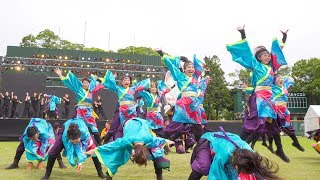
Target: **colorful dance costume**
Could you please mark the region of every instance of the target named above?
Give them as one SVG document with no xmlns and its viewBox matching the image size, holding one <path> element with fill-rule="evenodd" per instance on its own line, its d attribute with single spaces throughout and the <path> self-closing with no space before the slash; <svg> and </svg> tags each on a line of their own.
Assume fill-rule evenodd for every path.
<svg viewBox="0 0 320 180">
<path fill-rule="evenodd" d="M 155 166 L 156 174 L 162 174 L 162 169 L 170 169 L 170 161 L 164 158 L 164 152 L 163 147 L 166 143 L 167 140 L 156 136 L 150 129 L 149 123 L 145 120 L 137 117 L 131 119 L 124 122 L 123 129 L 124 134 L 122 138 L 119 138 L 114 141 L 104 145 L 98 147 L 95 151 L 95 153 L 102 164 L 104 164 L 107 168 L 107 172 L 110 177 L 114 176 L 116 174 L 119 167 L 127 163 L 130 158 L 133 148 L 133 144 L 139 142 L 144 144 L 148 148 L 150 152 L 149 157 L 150 160 L 153 160 Z"/>
<path fill-rule="evenodd" d="M 275 103 L 275 111 L 277 114 L 277 118 L 276 118 L 272 120 L 276 122 L 278 128 L 273 128 L 271 129 L 275 131 L 272 133 L 280 133 L 282 129 L 282 131 L 289 135 L 289 136 L 293 141 L 292 145 L 301 151 L 304 151 L 304 149 L 300 144 L 295 134 L 295 130 L 292 125 L 290 117 L 290 112 L 287 107 L 288 97 L 288 89 L 292 86 L 294 85 L 294 79 L 290 77 L 286 76 L 283 77 L 284 81 L 282 87 L 275 85 L 272 88 L 273 96 L 273 100 Z"/>
<path fill-rule="evenodd" d="M 176 102 L 174 109 L 174 114 L 172 120 L 168 126 L 164 130 L 167 134 L 165 137 L 174 135 L 174 140 L 178 133 L 185 132 L 194 131 L 195 135 L 196 135 L 196 139 L 202 135 L 201 118 L 200 105 L 201 103 L 198 98 L 199 94 L 199 78 L 201 74 L 204 70 L 205 63 L 201 61 L 194 56 L 193 60 L 193 64 L 195 69 L 195 72 L 191 78 L 179 70 L 180 56 L 176 57 L 170 57 L 165 55 L 163 58 L 165 64 L 170 71 L 172 77 L 177 83 L 178 88 L 181 92 L 181 96 Z M 192 124 L 191 128 L 185 124 Z"/>
<path fill-rule="evenodd" d="M 47 95 L 43 97 L 49 98 L 48 109 L 49 114 L 49 118 L 57 118 L 58 111 L 57 106 L 57 104 L 61 104 L 61 98 L 58 97 L 54 95 Z"/>
<path fill-rule="evenodd" d="M 27 161 L 31 162 L 34 161 L 43 161 L 47 160 L 48 152 L 48 151 L 53 144 L 54 144 L 55 140 L 53 129 L 50 123 L 48 123 L 45 119 L 37 118 L 31 118 L 31 119 L 22 136 L 20 139 L 22 140 L 26 153 L 26 157 Z M 37 141 L 30 140 L 27 135 L 27 129 L 33 126 L 37 127 L 37 128 L 39 132 L 39 137 Z"/>
<path fill-rule="evenodd" d="M 282 66 L 287 64 L 278 40 L 276 39 L 273 40 L 271 50 L 271 62 L 267 65 L 263 64 L 257 60 L 255 56 L 251 51 L 248 43 L 246 39 L 241 40 L 235 43 L 227 45 L 227 49 L 231 54 L 233 60 L 252 72 L 252 79 L 253 93 L 250 97 L 245 113 L 245 117 L 243 126 L 243 130 L 248 133 L 256 132 L 263 133 L 266 131 L 263 127 L 268 117 L 269 118 L 276 118 L 276 114 L 274 111 L 274 104 L 272 100 L 272 88 L 274 80 L 274 72 Z"/>
<path fill-rule="evenodd" d="M 92 101 L 93 95 L 97 93 L 97 92 L 105 87 L 101 84 L 104 82 L 99 83 L 92 74 L 90 77 L 90 82 L 88 90 L 83 89 L 82 87 L 82 83 L 70 70 L 67 75 L 61 79 L 64 85 L 77 95 L 77 103 L 78 101 L 76 108 L 76 118 L 82 118 L 85 122 L 91 134 L 92 133 L 93 134 L 96 141 L 99 145 L 101 144 L 101 140 L 99 134 L 95 118 L 97 118 L 98 117 L 94 111 L 93 112 Z"/>
<path fill-rule="evenodd" d="M 242 149 L 246 149 L 252 151 L 249 145 L 238 136 L 238 135 L 230 133 L 226 133 L 221 127 L 222 132 L 208 132 L 202 135 L 199 141 L 194 149 L 191 159 L 191 164 L 192 172 L 190 175 L 189 179 L 199 179 L 203 176 L 208 176 L 209 180 L 218 180 L 238 179 L 239 175 L 236 169 L 232 166 L 231 162 L 231 158 L 234 151 L 238 148 Z M 245 174 L 241 174 L 242 177 Z"/>
<path fill-rule="evenodd" d="M 64 148 L 64 150 L 63 155 L 67 157 L 69 164 L 74 167 L 78 164 L 83 164 L 86 159 L 88 158 L 85 152 L 92 149 L 96 148 L 96 147 L 92 138 L 86 125 L 82 119 L 71 119 L 64 123 L 64 130 L 62 136 L 62 140 Z M 67 131 L 70 125 L 71 124 L 77 124 L 79 129 L 81 133 L 80 142 L 76 144 L 74 144 L 70 142 L 68 137 L 67 136 Z"/>
<path fill-rule="evenodd" d="M 160 102 L 161 104 L 161 99 L 164 95 L 170 91 L 170 89 L 163 81 L 159 80 L 157 83 L 157 88 L 158 90 L 156 94 L 153 94 L 148 91 L 142 91 L 138 93 L 144 100 L 147 108 L 146 120 L 149 122 L 151 128 L 157 135 L 157 136 L 161 137 L 163 133 L 162 132 L 164 125 L 164 120 L 161 114 L 161 112 L 159 108 Z"/>
<path fill-rule="evenodd" d="M 55 143 L 49 152 L 49 156 L 45 174 L 41 179 L 45 180 L 49 179 L 56 159 L 60 154 L 60 152 L 64 149 L 63 154 L 67 156 L 68 161 L 71 166 L 75 166 L 78 164 L 82 164 L 88 157 L 84 153 L 87 151 L 96 147 L 97 143 L 91 138 L 89 130 L 85 121 L 83 121 L 83 118 L 75 118 L 69 120 L 64 123 L 63 128 L 61 128 L 58 136 Z M 67 130 L 71 124 L 77 124 L 79 129 L 81 133 L 80 139 L 80 143 L 76 144 L 71 143 L 67 137 Z M 105 179 L 105 176 L 102 171 L 101 163 L 99 161 L 97 157 L 92 157 L 93 162 L 97 171 L 98 176 Z"/>
<path fill-rule="evenodd" d="M 138 93 L 143 90 L 146 90 L 150 88 L 150 80 L 149 78 L 136 83 L 127 89 L 121 86 L 118 86 L 114 76 L 111 71 L 107 70 L 105 77 L 101 80 L 104 86 L 108 89 L 116 93 L 118 97 L 119 107 L 119 111 L 116 111 L 109 131 L 107 136 L 105 140 L 106 140 L 105 143 L 109 141 L 109 140 L 113 135 L 113 141 L 117 138 L 122 136 L 121 127 L 124 121 L 128 120 L 132 118 L 137 117 L 136 106 L 136 105 L 134 101 L 135 97 L 134 97 L 136 93 Z"/>
<path fill-rule="evenodd" d="M 199 96 L 198 98 L 200 102 L 201 119 L 202 125 L 204 125 L 208 130 L 207 123 L 207 118 L 205 110 L 203 106 L 204 98 L 206 91 L 209 81 L 209 77 L 207 77 L 205 78 L 200 81 L 200 85 Z"/>
</svg>

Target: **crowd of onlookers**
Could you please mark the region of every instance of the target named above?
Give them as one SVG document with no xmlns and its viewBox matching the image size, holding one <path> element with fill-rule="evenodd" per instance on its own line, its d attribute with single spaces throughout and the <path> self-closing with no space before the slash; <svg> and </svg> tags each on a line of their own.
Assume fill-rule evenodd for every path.
<svg viewBox="0 0 320 180">
<path fill-rule="evenodd" d="M 62 98 L 56 97 L 60 100 L 56 105 L 61 103 L 63 106 L 60 114 L 57 107 L 52 111 L 50 111 L 52 106 L 52 98 L 54 95 L 53 91 L 50 95 L 46 94 L 40 93 L 35 92 L 31 95 L 27 92 L 24 98 L 20 98 L 12 92 L 5 92 L 4 94 L 0 93 L 0 118 L 26 118 L 37 117 L 47 119 L 67 119 L 71 118 L 73 107 L 71 110 L 69 95 L 65 94 Z M 101 119 L 106 119 L 106 117 L 102 105 L 101 96 L 99 95 L 93 104 L 94 109 L 97 114 L 101 115 Z M 61 117 L 58 115 L 61 114 Z"/>
</svg>

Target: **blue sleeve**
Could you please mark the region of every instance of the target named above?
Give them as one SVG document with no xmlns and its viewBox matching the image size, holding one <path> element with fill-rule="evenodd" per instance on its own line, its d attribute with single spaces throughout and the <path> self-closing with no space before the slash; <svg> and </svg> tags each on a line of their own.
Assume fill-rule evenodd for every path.
<svg viewBox="0 0 320 180">
<path fill-rule="evenodd" d="M 134 89 L 135 93 L 139 93 L 140 91 L 147 90 L 150 88 L 150 79 L 148 78 L 149 79 L 145 79 L 138 82 L 134 84 L 132 88 Z"/>
<path fill-rule="evenodd" d="M 195 56 L 197 55 L 194 55 L 193 64 L 194 64 L 195 72 L 194 74 L 196 78 L 199 78 L 204 71 L 205 69 L 205 62 L 202 61 Z"/>
<path fill-rule="evenodd" d="M 110 90 L 116 93 L 117 94 L 118 94 L 119 88 L 119 87 L 116 82 L 115 78 L 111 71 L 107 70 L 107 71 L 103 79 L 102 78 L 102 83 L 104 86 L 105 87 Z"/>
<path fill-rule="evenodd" d="M 169 70 L 173 79 L 177 82 L 178 87 L 181 91 L 181 89 L 185 84 L 185 83 L 189 81 L 189 79 L 184 73 L 180 71 L 178 67 L 176 67 L 176 61 L 174 61 L 167 56 L 164 56 L 164 62 L 166 66 Z"/>
<path fill-rule="evenodd" d="M 69 88 L 72 92 L 77 93 L 75 94 L 83 93 L 82 84 L 79 79 L 75 76 L 74 75 L 70 70 L 67 75 L 65 77 L 61 78 L 61 80 L 65 86 Z"/>
<path fill-rule="evenodd" d="M 278 70 L 281 66 L 286 65 L 287 65 L 287 63 L 283 53 L 282 48 L 280 45 L 279 41 L 275 38 L 274 38 L 272 42 L 271 53 L 271 65 L 273 69 L 273 71 L 274 71 Z"/>
<path fill-rule="evenodd" d="M 244 39 L 242 40 L 232 44 L 227 45 L 227 50 L 231 53 L 233 61 L 237 62 L 238 63 L 244 67 L 252 71 L 258 67 L 255 67 L 259 64 L 260 64 L 254 56 L 252 52 L 246 39 Z"/>
</svg>

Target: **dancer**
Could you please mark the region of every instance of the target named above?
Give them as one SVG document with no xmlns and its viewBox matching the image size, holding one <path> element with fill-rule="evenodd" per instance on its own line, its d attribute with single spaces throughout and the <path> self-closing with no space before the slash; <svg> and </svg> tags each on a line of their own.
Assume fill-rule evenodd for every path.
<svg viewBox="0 0 320 180">
<path fill-rule="evenodd" d="M 316 143 L 312 144 L 312 146 L 320 155 L 320 129 L 316 129 L 318 130 L 310 131 L 307 132 L 309 135 L 308 139 L 311 139 L 313 136 L 313 138 Z"/>
<path fill-rule="evenodd" d="M 42 94 L 43 93 L 39 93 L 39 95 L 35 92 L 34 92 L 32 97 L 31 98 L 31 103 L 33 111 L 33 117 L 38 117 L 39 113 L 39 100 Z"/>
<path fill-rule="evenodd" d="M 199 96 L 198 98 L 200 102 L 201 119 L 201 122 L 203 126 L 203 128 L 205 132 L 210 131 L 210 128 L 208 126 L 206 113 L 203 105 L 204 99 L 204 98 L 208 84 L 211 78 L 210 77 L 206 77 L 204 78 L 200 81 L 200 85 L 199 85 L 200 87 Z"/>
<path fill-rule="evenodd" d="M 193 62 L 189 61 L 186 57 L 181 56 L 175 57 L 170 57 L 164 54 L 163 59 L 165 64 L 169 70 L 173 78 L 177 83 L 178 88 L 181 92 L 181 96 L 176 102 L 174 109 L 174 114 L 172 120 L 168 126 L 164 130 L 164 138 L 177 139 L 181 134 L 189 132 L 193 133 L 197 142 L 203 133 L 201 122 L 200 102 L 198 98 L 199 85 L 199 77 L 204 70 L 205 63 L 201 61 L 194 56 Z M 185 61 L 183 67 L 184 73 L 179 70 L 179 65 L 181 61 Z M 163 54 L 161 50 L 158 50 L 159 54 L 162 55 Z"/>
<path fill-rule="evenodd" d="M 107 120 L 105 124 L 105 126 L 101 132 L 100 135 L 101 141 L 102 139 L 102 144 L 104 144 L 106 136 L 110 128 L 110 121 Z"/>
<path fill-rule="evenodd" d="M 126 75 L 121 78 L 121 82 L 122 86 L 118 86 L 115 79 L 115 76 L 108 69 L 105 76 L 101 81 L 105 83 L 102 84 L 108 89 L 116 93 L 118 97 L 118 104 L 119 106 L 118 111 L 116 111 L 114 115 L 112 120 L 110 129 L 106 136 L 105 141 L 106 144 L 110 139 L 112 137 L 114 141 L 117 137 L 122 137 L 122 128 L 118 128 L 122 125 L 123 122 L 132 118 L 137 117 L 136 106 L 134 100 L 135 93 L 136 94 L 143 90 L 146 90 L 150 88 L 150 80 L 149 78 L 136 83 L 132 85 L 132 79 L 130 76 Z"/>
<path fill-rule="evenodd" d="M 62 134 L 63 130 L 62 132 L 61 130 L 59 122 L 55 122 L 53 125 L 55 139 L 57 139 L 61 132 Z M 63 169 L 67 168 L 64 164 L 62 160 L 62 157 L 60 153 L 57 157 L 57 161 L 58 161 L 59 168 Z"/>
<path fill-rule="evenodd" d="M 25 104 L 22 116 L 22 118 L 31 118 L 32 114 L 31 110 L 30 109 L 31 105 L 31 101 L 28 91 L 26 94 L 25 100 Z"/>
<path fill-rule="evenodd" d="M 102 96 L 98 95 L 96 100 L 94 102 L 94 109 L 95 113 L 99 116 L 101 114 L 103 119 L 105 119 L 103 120 L 107 119 L 105 114 L 104 111 L 102 103 L 101 97 Z"/>
<path fill-rule="evenodd" d="M 189 180 L 199 180 L 203 176 L 208 176 L 208 180 L 215 179 L 239 179 L 244 180 L 266 179 L 271 180 L 279 179 L 277 176 L 278 166 L 266 158 L 261 156 L 253 151 L 248 144 L 237 135 L 230 133 L 226 133 L 220 126 L 221 132 L 208 132 L 202 135 L 200 140 L 194 149 L 191 159 L 191 167 L 192 171 L 189 177 Z"/>
<path fill-rule="evenodd" d="M 20 143 L 18 147 L 17 148 L 13 163 L 9 166 L 5 168 L 8 169 L 14 169 L 18 168 L 18 164 L 24 151 L 26 150 L 26 158 L 28 162 L 27 170 L 28 170 L 32 169 L 33 165 L 32 161 L 33 162 L 37 161 L 38 163 L 37 167 L 40 169 L 43 169 L 43 161 L 47 160 L 47 156 L 50 149 L 53 144 L 55 143 L 54 134 L 51 124 L 46 121 L 46 120 L 39 118 L 31 118 L 29 123 L 26 128 L 23 134 L 20 138 Z"/>
<path fill-rule="evenodd" d="M 114 141 L 104 145 L 100 146 L 94 150 L 88 151 L 87 154 L 96 154 L 102 164 L 104 164 L 107 168 L 107 179 L 111 179 L 116 174 L 119 167 L 127 163 L 131 156 L 132 161 L 136 163 L 140 166 L 146 166 L 149 158 L 153 161 L 156 175 L 158 180 L 162 180 L 162 169 L 170 169 L 170 161 L 163 157 L 164 155 L 163 145 L 166 143 L 173 143 L 173 142 L 159 137 L 155 137 L 155 135 L 151 133 L 149 123 L 145 120 L 137 117 L 127 120 L 123 123 L 123 137 L 119 138 Z"/>
<path fill-rule="evenodd" d="M 97 93 L 100 90 L 104 88 L 102 84 L 101 84 L 97 81 L 97 77 L 92 75 L 90 76 L 90 80 L 87 78 L 83 78 L 82 81 L 79 81 L 70 70 L 66 76 L 63 76 L 61 70 L 59 69 L 55 69 L 55 73 L 59 76 L 64 85 L 77 95 L 76 116 L 77 118 L 81 118 L 84 120 L 88 127 L 91 134 L 92 133 L 93 134 L 95 139 L 99 146 L 101 144 L 101 140 L 99 135 L 97 126 L 95 118 L 97 118 L 97 116 L 94 112 L 92 106 L 92 99 L 93 95 Z"/>
<path fill-rule="evenodd" d="M 277 125 L 276 129 L 277 133 L 280 133 L 282 129 L 282 131 L 289 135 L 293 142 L 292 145 L 302 152 L 305 151 L 303 147 L 300 144 L 295 134 L 295 130 L 292 125 L 290 117 L 290 112 L 287 107 L 288 97 L 288 89 L 294 85 L 294 79 L 290 77 L 286 76 L 283 77 L 282 75 L 276 73 L 275 78 L 275 84 L 272 88 L 273 95 L 273 99 L 275 103 L 275 111 L 277 114 L 277 118 L 273 120 L 276 121 Z M 272 148 L 272 144 L 271 142 L 271 146 Z"/>
<path fill-rule="evenodd" d="M 137 117 L 139 117 L 145 119 L 146 114 L 143 109 L 144 104 L 145 104 L 143 99 L 142 97 L 138 97 L 136 101 L 136 107 Z"/>
<path fill-rule="evenodd" d="M 12 92 L 12 100 L 11 113 L 10 118 L 14 118 L 15 117 L 17 118 L 18 116 L 16 112 L 17 107 L 20 102 L 20 104 L 23 103 L 19 100 L 18 99 L 17 95 L 14 95 L 14 92 Z"/>
<path fill-rule="evenodd" d="M 51 95 L 44 94 L 44 97 L 47 98 L 48 98 L 48 112 L 47 110 L 48 114 L 48 117 L 51 119 L 57 119 L 58 117 L 58 113 L 57 104 L 61 104 L 61 98 L 56 96 L 54 92 L 52 92 Z"/>
<path fill-rule="evenodd" d="M 45 175 L 40 180 L 45 180 L 49 179 L 56 159 L 60 153 L 64 148 L 64 154 L 67 158 L 70 165 L 76 168 L 77 172 L 81 171 L 83 167 L 83 164 L 88 157 L 85 152 L 95 148 L 97 143 L 92 139 L 87 126 L 85 122 L 82 118 L 74 118 L 76 119 L 71 119 L 64 123 L 63 127 L 60 131 L 60 133 L 57 138 L 55 143 L 49 153 L 49 155 Z M 105 175 L 103 174 L 101 164 L 97 158 L 98 157 L 92 157 L 95 167 L 97 171 L 98 177 L 105 178 Z"/>
<path fill-rule="evenodd" d="M 69 108 L 70 104 L 69 94 L 65 94 L 63 98 L 64 106 L 64 110 L 62 118 L 64 119 L 68 119 L 69 117 L 69 110 L 70 112 Z"/>
<path fill-rule="evenodd" d="M 272 100 L 272 88 L 274 80 L 274 72 L 279 69 L 282 65 L 286 65 L 287 63 L 284 57 L 279 41 L 276 39 L 273 40 L 271 49 L 271 53 L 263 46 L 256 47 L 254 55 L 251 51 L 246 38 L 244 27 L 239 27 L 238 30 L 241 34 L 242 40 L 233 44 L 227 45 L 227 49 L 231 54 L 233 60 L 252 72 L 251 83 L 254 89 L 252 94 L 249 99 L 247 107 L 245 111 L 245 116 L 241 134 L 240 137 L 248 143 L 257 138 L 262 134 L 266 132 L 265 125 L 267 119 L 271 120 L 277 116 L 274 110 L 274 104 Z M 277 147 L 277 151 L 275 152 L 284 162 L 290 162 L 290 161 L 283 151 L 281 142 L 280 135 L 275 135 L 274 137 Z M 285 42 L 287 37 L 287 31 L 283 33 L 282 46 Z"/>
<path fill-rule="evenodd" d="M 146 117 L 146 119 L 149 123 L 151 128 L 159 138 L 163 136 L 163 132 L 164 120 L 159 109 L 159 106 L 161 102 L 161 98 L 167 93 L 171 90 L 170 89 L 163 81 L 160 80 L 156 82 L 151 82 L 151 86 L 149 90 L 147 92 L 146 90 L 139 92 L 139 96 L 143 98 L 145 102 L 147 110 Z"/>
<path fill-rule="evenodd" d="M 8 118 L 9 116 L 9 108 L 12 97 L 13 99 L 13 94 L 12 92 L 10 97 L 9 92 L 5 92 L 5 93 L 4 97 L 1 93 L 0 95 L 2 96 L 3 102 L 2 109 L 2 113 L 3 117 Z"/>
</svg>

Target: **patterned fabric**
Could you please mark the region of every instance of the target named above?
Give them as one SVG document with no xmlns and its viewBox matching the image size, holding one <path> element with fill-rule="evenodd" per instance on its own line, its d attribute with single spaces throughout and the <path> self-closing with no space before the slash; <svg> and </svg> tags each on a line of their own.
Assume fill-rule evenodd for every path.
<svg viewBox="0 0 320 180">
<path fill-rule="evenodd" d="M 148 122 L 143 119 L 139 118 L 134 118 L 125 122 L 124 127 L 124 133 L 122 138 L 118 138 L 112 142 L 98 147 L 95 152 L 100 162 L 106 166 L 109 174 L 111 176 L 115 175 L 119 167 L 125 164 L 130 159 L 131 153 L 133 149 L 133 143 L 138 142 L 144 143 L 145 146 L 148 147 L 151 153 L 150 155 L 150 159 L 158 159 L 164 157 L 164 152 L 163 147 L 166 142 L 166 139 L 155 137 L 155 135 L 150 129 Z"/>
<path fill-rule="evenodd" d="M 102 81 L 104 86 L 108 89 L 116 93 L 118 97 L 118 101 L 120 105 L 119 107 L 120 121 L 121 125 L 125 120 L 128 120 L 137 116 L 136 107 L 135 103 L 134 102 L 134 95 L 139 92 L 143 90 L 146 90 L 150 88 L 150 80 L 149 78 L 136 83 L 132 86 L 126 89 L 124 87 L 120 86 L 117 85 L 115 78 L 111 71 L 108 70 L 105 76 Z"/>
<path fill-rule="evenodd" d="M 158 83 L 158 88 L 157 86 L 158 91 L 157 94 L 153 94 L 148 91 L 143 91 L 139 92 L 139 96 L 143 97 L 143 98 L 145 101 L 147 109 L 146 119 L 150 124 L 151 129 L 156 129 L 163 128 L 164 124 L 164 120 L 159 109 L 160 107 L 161 99 L 164 95 L 170 91 L 170 88 L 162 81 L 160 80 L 156 83 Z"/>
<path fill-rule="evenodd" d="M 182 123 L 201 124 L 201 113 L 199 108 L 200 104 L 198 97 L 199 83 L 198 79 L 201 74 L 204 70 L 205 64 L 194 56 L 194 61 L 193 63 L 195 68 L 195 72 L 192 77 L 189 77 L 180 71 L 176 65 L 178 64 L 177 61 L 180 61 L 180 58 L 172 58 L 168 56 L 164 56 L 163 59 L 165 64 L 170 71 L 172 77 L 177 83 L 178 88 L 181 92 L 181 98 L 176 101 L 175 108 L 175 112 L 173 117 L 173 121 Z"/>
<path fill-rule="evenodd" d="M 207 122 L 207 118 L 205 110 L 203 106 L 204 98 L 206 91 L 209 81 L 209 77 L 205 77 L 207 78 L 202 79 L 200 82 L 199 96 L 198 98 L 200 102 L 201 120 L 202 124 L 206 124 Z"/>
<path fill-rule="evenodd" d="M 49 105 L 49 111 L 53 111 L 57 110 L 57 104 L 61 104 L 61 98 L 58 97 L 54 95 L 49 95 L 45 96 L 45 97 L 49 98 L 49 102 L 48 107 Z"/>
<path fill-rule="evenodd" d="M 254 92 L 257 95 L 256 102 L 258 114 L 258 117 L 276 118 L 276 114 L 273 109 L 274 104 L 272 100 L 272 92 L 271 88 L 273 84 L 274 80 L 274 71 L 278 69 L 283 65 L 287 64 L 278 41 L 277 39 L 273 40 L 271 50 L 271 61 L 269 65 L 265 65 L 259 62 L 255 57 L 251 51 L 248 43 L 246 39 L 245 39 L 230 45 L 227 45 L 227 49 L 231 54 L 233 60 L 252 72 L 251 83 L 254 88 Z"/>
<path fill-rule="evenodd" d="M 77 110 L 77 117 L 75 118 L 82 118 L 93 133 L 98 132 L 98 131 L 95 119 L 97 117 L 93 111 L 92 110 L 92 96 L 105 87 L 102 85 L 97 81 L 95 76 L 91 75 L 90 78 L 90 82 L 88 90 L 83 89 L 82 87 L 82 83 L 70 70 L 67 75 L 65 77 L 61 78 L 61 80 L 65 86 L 69 88 L 72 92 L 76 94 L 77 98 L 77 103 L 78 101 L 76 112 Z"/>
<path fill-rule="evenodd" d="M 63 154 L 67 157 L 68 161 L 71 166 L 75 166 L 78 164 L 82 164 L 88 158 L 85 153 L 87 150 L 94 149 L 95 147 L 94 143 L 90 135 L 88 128 L 83 120 L 79 118 L 74 118 L 76 119 L 71 119 L 65 122 L 64 125 L 64 131 L 62 135 L 62 141 L 65 149 Z M 69 127 L 72 124 L 77 124 L 79 129 L 81 133 L 80 142 L 76 144 L 71 143 L 68 138 L 67 135 L 67 131 Z"/>
<path fill-rule="evenodd" d="M 29 123 L 26 128 L 21 138 L 21 139 L 24 144 L 24 145 L 26 152 L 26 159 L 29 161 L 43 161 L 47 160 L 49 148 L 54 144 L 55 140 L 53 129 L 50 123 L 48 123 L 45 119 L 37 118 L 31 118 Z M 37 141 L 30 140 L 27 135 L 27 129 L 33 126 L 37 127 L 37 128 L 39 132 L 39 137 Z"/>
<path fill-rule="evenodd" d="M 207 139 L 210 143 L 210 148 L 211 148 L 214 155 L 212 163 L 210 167 L 210 169 L 208 177 L 209 180 L 218 180 L 237 179 L 238 177 L 237 171 L 231 164 L 231 157 L 236 147 L 233 143 L 235 143 L 239 148 L 243 149 L 247 149 L 252 151 L 251 147 L 237 135 L 235 134 L 230 133 L 226 133 L 227 137 L 231 139 L 229 141 L 225 138 L 220 138 L 225 135 L 221 132 L 207 132 L 200 137 L 203 139 Z"/>
</svg>

